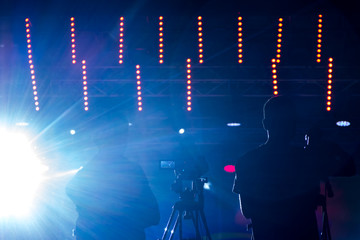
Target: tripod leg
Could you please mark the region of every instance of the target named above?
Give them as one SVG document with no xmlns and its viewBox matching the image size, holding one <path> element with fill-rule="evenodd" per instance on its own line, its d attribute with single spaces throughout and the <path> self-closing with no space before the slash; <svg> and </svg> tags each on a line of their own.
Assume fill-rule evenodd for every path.
<svg viewBox="0 0 360 240">
<path fill-rule="evenodd" d="M 173 227 L 171 231 L 171 233 L 169 239 L 170 240 L 172 240 L 174 236 L 176 229 L 180 221 L 180 240 L 182 240 L 182 230 L 181 232 L 182 228 L 181 230 L 182 226 L 182 211 L 179 211 L 179 212 Z"/>
<path fill-rule="evenodd" d="M 162 236 L 161 240 L 165 240 L 166 237 L 168 232 L 169 232 L 169 228 L 171 224 L 171 223 L 173 220 L 175 213 L 175 208 L 173 207 L 172 211 L 166 226 L 164 230 L 163 236 Z"/>
<path fill-rule="evenodd" d="M 192 213 L 191 218 L 195 229 L 196 235 L 196 240 L 201 240 L 201 237 L 199 229 L 199 216 L 198 211 L 195 211 L 195 216 L 194 218 L 194 213 Z"/>
<path fill-rule="evenodd" d="M 199 211 L 201 219 L 205 228 L 207 238 L 209 239 L 207 240 L 211 240 L 211 237 L 209 229 L 207 223 L 205 215 L 203 209 L 200 209 Z"/>
</svg>

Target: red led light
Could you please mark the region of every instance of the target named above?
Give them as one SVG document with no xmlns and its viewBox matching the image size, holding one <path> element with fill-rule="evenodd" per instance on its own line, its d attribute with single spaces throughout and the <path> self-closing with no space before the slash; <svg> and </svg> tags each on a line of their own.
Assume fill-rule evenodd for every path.
<svg viewBox="0 0 360 240">
<path fill-rule="evenodd" d="M 332 74 L 328 74 L 327 87 L 327 101 L 326 105 L 327 105 L 326 109 L 327 111 L 331 111 L 331 106 L 330 108 L 331 102 L 332 96 L 331 98 L 332 93 L 331 88 L 332 90 L 332 85 L 333 79 L 332 81 L 333 76 Z M 328 67 L 328 72 L 331 73 L 333 72 L 333 58 L 329 58 L 328 61 L 329 62 Z"/>
<path fill-rule="evenodd" d="M 141 80 L 140 80 L 141 78 L 140 73 L 141 75 L 140 66 L 141 65 L 136 65 L 136 77 L 137 81 L 136 81 L 138 93 L 137 91 L 138 98 L 137 96 L 138 103 L 137 101 L 138 107 L 138 111 L 142 111 L 144 109 L 141 107 L 143 104 L 142 99 L 141 94 L 142 96 L 142 92 L 140 90 L 142 89 L 141 84 Z"/>
<path fill-rule="evenodd" d="M 36 82 L 35 79 L 35 71 L 33 62 L 32 57 L 33 59 L 32 52 L 32 48 L 31 44 L 29 44 L 31 41 L 30 27 L 31 25 L 29 18 L 27 18 L 25 19 L 26 35 L 27 40 L 28 56 L 29 59 L 28 64 L 29 62 L 30 75 L 32 86 L 33 91 L 34 99 L 35 110 L 38 111 L 40 110 L 38 99 L 39 99 L 37 95 L 38 95 Z"/>
<path fill-rule="evenodd" d="M 224 167 L 224 171 L 230 173 L 234 173 L 235 171 L 235 166 L 233 165 L 227 165 Z"/>
<path fill-rule="evenodd" d="M 203 57 L 203 46 L 202 41 L 203 43 L 203 34 L 202 30 L 203 31 L 202 27 L 199 27 L 203 25 L 202 21 L 202 17 L 200 16 L 198 16 L 198 41 L 199 43 L 198 45 L 199 49 L 198 47 L 199 56 L 198 54 L 199 63 L 202 64 L 204 60 L 203 59 L 204 55 Z"/>
<path fill-rule="evenodd" d="M 318 44 L 322 42 L 322 34 L 319 33 L 322 33 L 322 29 L 323 25 L 322 24 L 318 24 L 318 33 L 320 34 L 317 34 L 317 44 L 318 42 L 316 52 L 317 53 L 316 56 L 316 62 L 319 63 L 321 62 L 321 44 Z M 320 13 L 318 16 L 318 22 L 321 23 L 323 22 L 322 17 L 322 16 Z"/>
<path fill-rule="evenodd" d="M 123 60 L 124 54 L 123 56 L 124 47 L 124 43 L 123 45 L 124 39 L 124 17 L 120 17 L 119 30 L 120 34 L 119 32 L 119 43 L 120 41 L 119 48 L 119 59 L 118 63 L 121 64 L 123 64 L 124 61 Z"/>
</svg>

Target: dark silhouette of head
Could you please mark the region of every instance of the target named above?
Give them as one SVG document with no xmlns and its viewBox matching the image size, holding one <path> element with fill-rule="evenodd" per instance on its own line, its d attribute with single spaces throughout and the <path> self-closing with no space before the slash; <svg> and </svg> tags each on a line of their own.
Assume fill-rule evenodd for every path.
<svg viewBox="0 0 360 240">
<path fill-rule="evenodd" d="M 129 123 L 127 118 L 125 114 L 117 109 L 113 109 L 96 117 L 92 123 L 93 125 L 93 139 L 97 146 L 101 148 L 102 147 L 114 147 L 116 146 L 120 148 L 125 148 L 127 143 L 129 132 Z"/>
<path fill-rule="evenodd" d="M 296 122 L 296 113 L 295 106 L 291 98 L 284 96 L 276 96 L 278 97 L 273 97 L 268 100 L 264 105 L 263 110 L 264 117 L 263 122 L 264 129 L 268 131 L 268 142 L 287 142 L 291 140 L 295 134 Z"/>
</svg>

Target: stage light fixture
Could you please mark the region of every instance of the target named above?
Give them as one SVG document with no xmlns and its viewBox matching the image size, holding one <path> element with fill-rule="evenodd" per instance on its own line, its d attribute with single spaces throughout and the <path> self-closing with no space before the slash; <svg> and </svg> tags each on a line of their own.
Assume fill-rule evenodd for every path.
<svg viewBox="0 0 360 240">
<path fill-rule="evenodd" d="M 242 27 L 242 18 L 240 15 L 238 18 L 238 63 L 243 63 L 243 47 L 242 49 L 243 44 L 242 43 L 243 39 L 242 36 L 243 38 Z"/>
<path fill-rule="evenodd" d="M 71 50 L 72 56 L 71 54 L 72 59 L 72 63 L 75 64 L 76 62 L 76 51 L 75 46 L 76 48 L 75 41 L 75 21 L 74 17 L 71 17 L 70 20 L 70 28 L 71 26 L 70 30 L 71 34 L 70 32 L 71 42 Z"/>
<path fill-rule="evenodd" d="M 136 81 L 137 85 L 137 97 L 138 95 L 137 99 L 138 111 L 142 111 L 143 109 L 142 105 L 143 106 L 142 98 L 141 94 L 142 96 L 141 88 L 142 90 L 141 83 L 141 78 L 140 65 L 136 65 L 136 75 L 137 83 Z"/>
<path fill-rule="evenodd" d="M 163 43 L 164 39 L 163 24 L 164 24 L 163 20 L 164 20 L 163 16 L 160 16 L 159 19 L 159 63 L 162 64 L 163 64 L 164 61 L 163 56 L 164 58 L 163 52 L 164 54 L 164 45 Z"/>
<path fill-rule="evenodd" d="M 191 77 L 192 77 L 191 74 L 191 60 L 189 57 L 187 60 L 187 91 L 187 111 L 191 111 L 192 109 L 191 104 L 192 106 L 191 95 L 191 82 L 192 84 Z"/>
<path fill-rule="evenodd" d="M 87 75 L 87 71 L 85 70 L 86 68 L 86 61 L 84 60 L 82 60 L 82 71 L 83 69 L 82 73 L 83 87 L 84 103 L 84 110 L 87 111 L 89 110 L 88 95 L 88 88 L 87 84 L 88 86 Z"/>
<path fill-rule="evenodd" d="M 318 26 L 317 33 L 318 31 L 317 37 L 317 41 L 316 62 L 319 63 L 321 62 L 321 49 L 322 45 L 320 44 L 322 41 L 322 34 L 323 30 L 322 29 L 323 25 L 322 23 L 323 21 L 322 16 L 320 13 L 318 16 L 318 23 L 317 28 Z"/>
<path fill-rule="evenodd" d="M 119 30 L 120 33 L 119 34 L 119 64 L 123 64 L 124 54 L 123 56 L 124 50 L 124 17 L 120 17 Z"/>
<path fill-rule="evenodd" d="M 280 61 L 280 59 L 281 55 L 279 54 L 281 51 L 282 43 L 281 45 L 283 34 L 282 35 L 283 29 L 283 18 L 279 18 L 278 21 L 279 22 L 278 25 L 277 43 L 276 56 L 276 62 L 279 63 Z"/>
<path fill-rule="evenodd" d="M 70 132 L 71 135 L 75 135 L 76 133 L 77 132 L 73 129 L 71 129 Z"/>
<path fill-rule="evenodd" d="M 343 120 L 341 121 L 337 121 L 336 124 L 337 126 L 342 127 L 347 127 L 351 125 L 352 124 L 348 121 Z"/>
<path fill-rule="evenodd" d="M 203 24 L 202 19 L 203 21 L 202 16 L 198 16 L 198 40 L 199 44 L 198 45 L 198 50 L 199 54 L 198 56 L 200 65 L 201 64 L 202 64 L 204 60 L 203 59 L 204 55 L 203 57 L 203 30 L 202 26 Z"/>
<path fill-rule="evenodd" d="M 234 122 L 227 123 L 227 126 L 230 127 L 237 127 L 241 126 L 241 123 L 235 122 Z"/>
<path fill-rule="evenodd" d="M 37 87 L 37 83 L 35 79 L 36 79 L 35 75 L 35 71 L 33 61 L 32 50 L 32 46 L 31 44 L 27 44 L 28 52 L 29 63 L 30 73 L 30 77 L 32 81 L 33 91 L 33 95 L 36 96 L 37 94 L 37 90 L 36 92 Z M 26 33 L 27 43 L 31 43 L 31 37 L 30 28 L 31 24 L 29 18 L 26 18 L 25 21 Z M 38 98 L 37 96 L 35 100 L 35 97 L 34 100 L 35 110 L 38 111 L 40 110 Z"/>
<path fill-rule="evenodd" d="M 273 82 L 272 80 L 273 86 L 273 91 L 274 89 L 273 94 L 274 96 L 278 95 L 278 87 L 277 74 L 276 76 L 277 71 L 276 66 L 277 68 L 276 60 L 274 57 L 271 61 L 272 63 L 271 68 L 272 66 L 272 74 Z"/>
<path fill-rule="evenodd" d="M 24 217 L 31 213 L 33 206 L 34 199 L 38 192 L 40 184 L 44 180 L 43 175 L 48 168 L 41 164 L 41 163 L 37 157 L 30 142 L 25 135 L 20 132 L 11 132 L 4 129 L 0 129 L 0 145 L 1 149 L 0 154 L 0 189 L 1 193 L 0 204 L 0 217 Z"/>
<path fill-rule="evenodd" d="M 178 132 L 180 133 L 178 134 L 184 134 L 185 133 L 185 129 L 184 128 L 180 128 Z"/>
<path fill-rule="evenodd" d="M 332 90 L 333 77 L 332 72 L 333 74 L 333 58 L 329 58 L 328 61 L 328 69 L 329 75 L 328 73 L 327 88 L 327 96 L 326 109 L 327 111 L 331 111 L 331 107 L 332 93 L 331 88 Z"/>
</svg>

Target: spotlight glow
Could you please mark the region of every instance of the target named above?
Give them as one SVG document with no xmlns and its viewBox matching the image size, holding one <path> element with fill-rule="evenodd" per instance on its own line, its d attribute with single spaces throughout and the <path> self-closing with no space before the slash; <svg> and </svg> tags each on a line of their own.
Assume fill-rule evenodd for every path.
<svg viewBox="0 0 360 240">
<path fill-rule="evenodd" d="M 230 127 L 237 127 L 241 126 L 241 123 L 235 122 L 230 122 L 232 123 L 227 123 L 227 126 Z"/>
<path fill-rule="evenodd" d="M 43 179 L 43 174 L 47 169 L 37 158 L 27 138 L 23 135 L 19 133 L 15 133 L 0 129 L 0 189 L 1 193 L 0 204 L 0 216 L 4 217 L 19 216 L 25 216 L 30 213 L 36 193 Z"/>
<path fill-rule="evenodd" d="M 30 29 L 31 23 L 28 17 L 25 19 L 26 35 L 27 40 L 28 56 L 29 60 L 28 61 L 29 65 L 33 91 L 34 99 L 35 110 L 38 111 L 40 110 L 38 98 L 37 86 L 37 82 L 35 77 L 35 73 L 33 60 L 32 51 L 31 38 Z"/>
<path fill-rule="evenodd" d="M 184 128 L 180 128 L 178 132 L 180 133 L 178 134 L 184 134 L 185 133 L 185 129 Z"/>
</svg>

